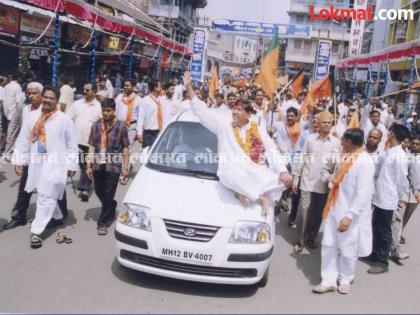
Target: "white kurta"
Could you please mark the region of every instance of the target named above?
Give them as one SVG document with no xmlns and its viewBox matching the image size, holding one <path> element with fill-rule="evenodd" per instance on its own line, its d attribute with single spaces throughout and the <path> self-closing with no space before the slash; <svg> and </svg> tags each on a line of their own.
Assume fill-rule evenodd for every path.
<svg viewBox="0 0 420 315">
<path fill-rule="evenodd" d="M 29 164 L 28 175 L 25 191 L 31 192 L 37 189 L 38 193 L 48 198 L 58 199 L 62 199 L 65 188 L 67 177 L 67 171 L 78 171 L 78 149 L 75 136 L 74 123 L 69 117 L 60 111 L 58 111 L 49 119 L 45 122 L 46 138 L 46 148 L 47 154 L 41 154 L 36 150 L 38 149 L 37 142 L 33 143 L 30 142 L 30 136 L 32 128 L 41 115 L 41 111 L 37 110 L 30 113 L 27 118 L 18 137 L 13 157 L 13 164 L 18 165 L 25 165 Z"/>
<path fill-rule="evenodd" d="M 338 248 L 343 256 L 347 257 L 368 256 L 372 250 L 372 230 L 371 219 L 372 215 L 371 204 L 374 186 L 374 181 L 375 167 L 373 161 L 368 153 L 363 152 L 353 164 L 341 183 L 336 204 L 330 208 L 329 214 L 325 220 L 324 233 L 321 245 Z M 341 233 L 337 231 L 340 221 L 345 217 L 352 219 L 352 223 L 348 231 Z"/>
<path fill-rule="evenodd" d="M 266 193 L 270 193 L 276 191 L 281 193 L 285 188 L 278 180 L 279 174 L 287 171 L 285 164 L 274 143 L 264 128 L 259 127 L 259 132 L 265 148 L 265 157 L 269 166 L 255 163 L 246 155 L 236 139 L 234 133 L 232 126 L 232 116 L 220 115 L 219 110 L 210 109 L 204 102 L 195 97 L 191 102 L 191 106 L 194 112 L 199 118 L 201 123 L 218 137 L 218 149 L 220 157 L 219 162 L 218 174 L 220 181 L 224 186 L 249 198 L 254 201 L 260 196 Z M 246 130 L 250 127 L 249 124 L 241 128 L 241 135 L 244 142 Z"/>
</svg>

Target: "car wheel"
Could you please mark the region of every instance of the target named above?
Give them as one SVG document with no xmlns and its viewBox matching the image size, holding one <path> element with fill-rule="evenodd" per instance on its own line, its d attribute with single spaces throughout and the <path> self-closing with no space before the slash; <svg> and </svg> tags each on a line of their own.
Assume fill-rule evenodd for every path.
<svg viewBox="0 0 420 315">
<path fill-rule="evenodd" d="M 269 269 L 268 267 L 264 275 L 258 283 L 258 286 L 262 288 L 266 286 L 268 282 L 269 276 Z"/>
</svg>

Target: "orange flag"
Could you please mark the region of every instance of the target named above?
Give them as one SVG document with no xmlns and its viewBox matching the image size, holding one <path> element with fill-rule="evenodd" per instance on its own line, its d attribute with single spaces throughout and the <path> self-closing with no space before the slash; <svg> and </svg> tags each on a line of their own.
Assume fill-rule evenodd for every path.
<svg viewBox="0 0 420 315">
<path fill-rule="evenodd" d="M 304 78 L 304 69 L 301 69 L 294 79 L 293 80 L 290 87 L 292 95 L 293 98 L 297 98 L 298 95 L 301 91 Z"/>
<path fill-rule="evenodd" d="M 212 69 L 211 78 L 209 84 L 209 95 L 210 97 L 214 97 L 216 94 L 216 93 L 218 86 L 218 77 L 217 70 L 215 66 L 214 65 Z"/>
<path fill-rule="evenodd" d="M 359 118 L 359 114 L 356 110 L 356 112 L 354 112 L 350 122 L 348 128 L 360 128 Z"/>
<path fill-rule="evenodd" d="M 316 107 L 316 100 L 323 97 L 329 97 L 333 96 L 333 87 L 332 74 L 325 76 L 319 80 L 311 84 L 309 88 L 308 97 L 308 104 L 307 102 L 308 109 L 311 109 Z"/>
<path fill-rule="evenodd" d="M 275 34 L 271 45 L 261 64 L 261 70 L 256 78 L 255 82 L 260 85 L 266 94 L 269 99 L 272 100 L 276 89 L 276 83 L 278 75 L 277 76 L 278 71 L 279 55 L 280 51 L 278 35 L 278 28 L 276 28 L 276 34 Z"/>
</svg>

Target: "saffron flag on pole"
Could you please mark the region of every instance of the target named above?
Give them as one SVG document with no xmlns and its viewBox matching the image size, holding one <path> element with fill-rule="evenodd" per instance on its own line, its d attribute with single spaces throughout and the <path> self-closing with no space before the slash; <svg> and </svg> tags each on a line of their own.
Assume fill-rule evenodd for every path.
<svg viewBox="0 0 420 315">
<path fill-rule="evenodd" d="M 263 59 L 261 66 L 261 70 L 257 77 L 255 82 L 260 85 L 266 94 L 269 99 L 272 100 L 276 89 L 276 83 L 278 75 L 277 76 L 278 71 L 279 55 L 280 51 L 278 35 L 278 29 L 276 26 L 276 31 L 273 39 L 269 49 Z"/>
<path fill-rule="evenodd" d="M 217 68 L 214 66 L 213 66 L 210 80 L 209 85 L 209 95 L 210 97 L 214 97 L 216 94 L 216 93 L 218 86 L 218 79 Z"/>
<path fill-rule="evenodd" d="M 292 95 L 293 98 L 297 98 L 298 95 L 301 91 L 303 87 L 304 73 L 304 68 L 302 68 L 293 79 L 291 84 L 290 87 L 290 88 Z"/>
<path fill-rule="evenodd" d="M 321 98 L 324 97 L 332 97 L 333 95 L 333 85 L 334 75 L 335 74 L 331 73 L 330 74 L 325 76 L 319 80 L 315 82 L 310 85 L 307 100 L 307 105 L 308 109 L 311 109 L 316 107 L 316 100 Z"/>
</svg>

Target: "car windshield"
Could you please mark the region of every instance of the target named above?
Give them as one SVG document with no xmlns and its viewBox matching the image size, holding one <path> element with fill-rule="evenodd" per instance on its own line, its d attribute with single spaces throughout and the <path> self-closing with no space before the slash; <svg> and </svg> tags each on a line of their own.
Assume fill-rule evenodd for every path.
<svg viewBox="0 0 420 315">
<path fill-rule="evenodd" d="M 183 122 L 177 121 L 169 125 L 149 156 L 148 162 L 147 166 L 162 172 L 175 173 L 183 175 L 217 179 L 217 155 L 218 141 L 216 136 L 199 123 L 193 122 Z"/>
</svg>

